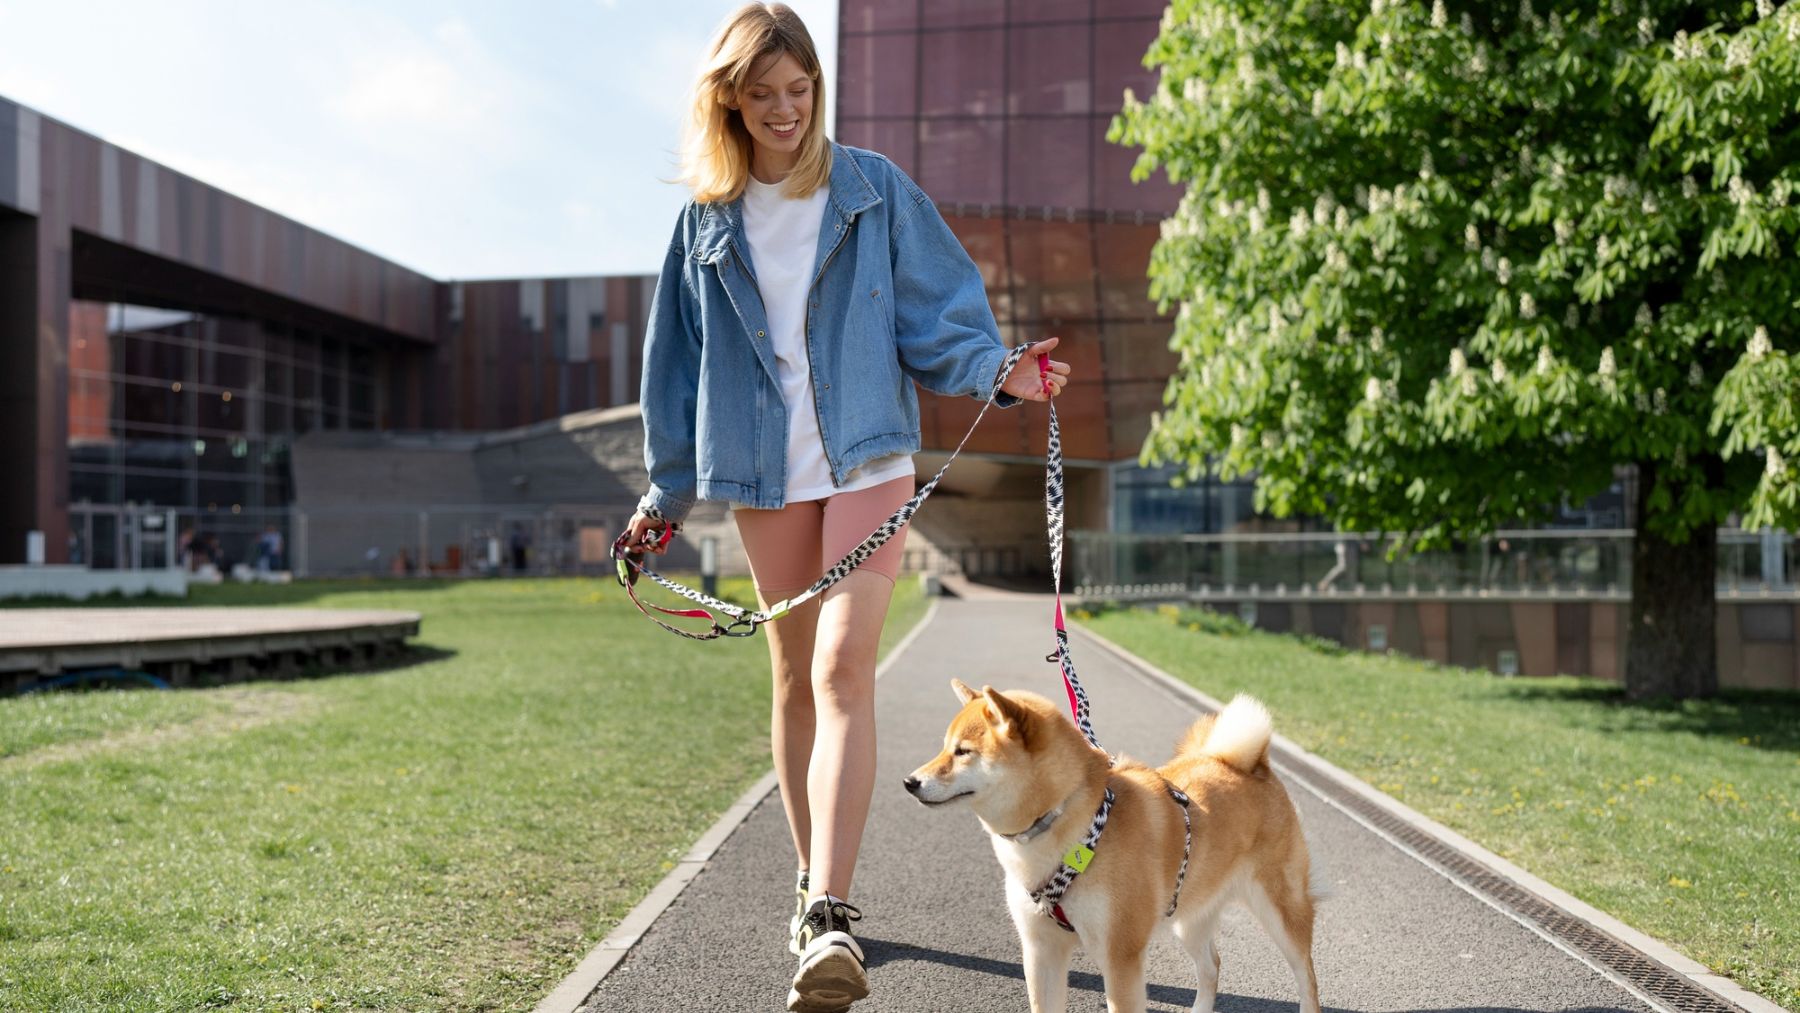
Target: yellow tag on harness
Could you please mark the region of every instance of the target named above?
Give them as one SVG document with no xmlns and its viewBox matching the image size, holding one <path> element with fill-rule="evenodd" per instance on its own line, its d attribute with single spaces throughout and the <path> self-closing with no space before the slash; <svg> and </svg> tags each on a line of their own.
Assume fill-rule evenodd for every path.
<svg viewBox="0 0 1800 1013">
<path fill-rule="evenodd" d="M 1078 873 L 1085 871 L 1094 855 L 1093 850 L 1085 845 L 1077 845 L 1063 856 L 1063 862 Z"/>
</svg>

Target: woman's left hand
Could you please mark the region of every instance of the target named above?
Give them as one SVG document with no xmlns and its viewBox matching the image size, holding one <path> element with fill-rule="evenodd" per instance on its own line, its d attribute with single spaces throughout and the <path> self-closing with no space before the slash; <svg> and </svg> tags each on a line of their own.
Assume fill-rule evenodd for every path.
<svg viewBox="0 0 1800 1013">
<path fill-rule="evenodd" d="M 1053 337 L 1033 343 L 1001 385 L 1002 392 L 1024 400 L 1045 401 L 1061 392 L 1069 377 L 1071 367 L 1066 363 L 1051 359 L 1049 363 L 1049 372 L 1040 378 L 1036 356 L 1052 351 L 1059 343 L 1059 337 Z M 1047 381 L 1049 388 L 1048 394 L 1045 389 Z"/>
</svg>

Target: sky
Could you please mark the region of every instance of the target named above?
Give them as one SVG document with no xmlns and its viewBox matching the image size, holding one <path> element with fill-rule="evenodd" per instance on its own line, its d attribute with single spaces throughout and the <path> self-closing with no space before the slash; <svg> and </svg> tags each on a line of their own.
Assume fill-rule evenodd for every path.
<svg viewBox="0 0 1800 1013">
<path fill-rule="evenodd" d="M 739 0 L 537 0 L 516 4 L 410 0 L 313 0 L 106 2 L 99 0 L 0 0 L 0 95 L 440 280 L 655 272 L 686 194 L 672 179 L 686 93 L 710 35 Z M 807 24 L 821 53 L 830 99 L 834 99 L 837 0 L 787 0 Z"/>
</svg>

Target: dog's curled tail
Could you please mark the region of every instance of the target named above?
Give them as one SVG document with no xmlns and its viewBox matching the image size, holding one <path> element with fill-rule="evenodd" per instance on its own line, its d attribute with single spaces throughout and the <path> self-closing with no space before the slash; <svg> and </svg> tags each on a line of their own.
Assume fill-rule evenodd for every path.
<svg viewBox="0 0 1800 1013">
<path fill-rule="evenodd" d="M 1272 733 L 1270 716 L 1264 705 L 1251 696 L 1239 694 L 1219 714 L 1202 717 L 1190 728 L 1178 747 L 1177 755 L 1201 755 L 1215 758 L 1246 774 L 1252 773 L 1267 762 L 1267 753 Z"/>
</svg>

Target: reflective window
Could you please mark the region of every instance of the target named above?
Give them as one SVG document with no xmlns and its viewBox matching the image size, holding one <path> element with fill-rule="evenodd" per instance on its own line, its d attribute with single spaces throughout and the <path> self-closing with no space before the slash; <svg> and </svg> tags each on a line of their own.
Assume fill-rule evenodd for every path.
<svg viewBox="0 0 1800 1013">
<path fill-rule="evenodd" d="M 248 559 L 257 535 L 270 523 L 285 531 L 285 513 L 293 494 L 287 449 L 293 437 L 321 422 L 356 428 L 372 428 L 381 410 L 380 378 L 386 373 L 387 352 L 352 340 L 253 320 L 79 300 L 72 303 L 69 378 L 69 492 L 71 503 L 97 505 L 72 511 L 75 541 L 71 557 L 104 566 L 125 562 L 131 547 L 118 514 L 105 508 L 127 503 L 174 509 L 184 525 L 217 539 L 224 563 Z"/>
<path fill-rule="evenodd" d="M 1014 118 L 1010 123 L 1007 144 L 1008 203 L 1031 209 L 1086 209 L 1092 206 L 1089 194 L 1090 165 L 1089 148 L 1089 119 L 1085 117 Z"/>
<path fill-rule="evenodd" d="M 926 193 L 938 201 L 953 200 L 961 202 L 1002 204 L 1004 195 L 999 156 L 1003 126 L 1002 120 L 928 120 L 920 123 L 920 172 L 917 180 Z"/>
<path fill-rule="evenodd" d="M 1090 111 L 1092 31 L 1086 23 L 1077 25 L 1014 27 L 1009 32 L 1008 64 L 1009 94 L 1007 111 L 1012 114 L 1085 114 Z"/>
<path fill-rule="evenodd" d="M 1011 285 L 1017 316 L 1022 320 L 1063 321 L 1092 320 L 1096 317 L 1095 278 L 1092 251 L 1092 226 L 1086 222 L 1015 220 L 1007 221 L 1011 237 Z"/>
<path fill-rule="evenodd" d="M 960 115 L 977 116 L 999 116 L 1002 111 L 1005 32 L 1000 30 L 974 30 L 969 31 L 924 33 L 921 37 L 922 115 L 927 117 Z"/>
<path fill-rule="evenodd" d="M 869 36 L 846 36 L 842 43 L 837 101 L 840 118 L 858 116 L 913 116 L 917 110 L 918 34 L 907 33 Z"/>
<path fill-rule="evenodd" d="M 1003 24 L 1006 19 L 1006 0 L 921 0 L 921 15 L 925 28 L 936 28 Z M 902 1 L 893 6 L 910 6 Z"/>
<path fill-rule="evenodd" d="M 844 33 L 898 29 L 911 29 L 917 27 L 917 10 L 914 2 L 897 2 L 893 0 L 842 0 L 839 6 L 840 28 Z"/>
</svg>

